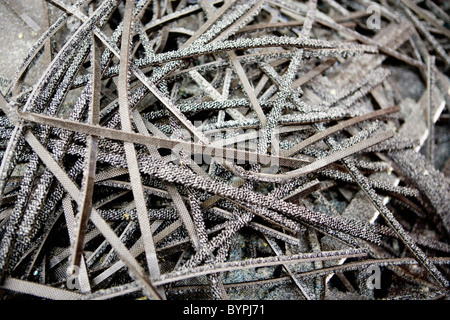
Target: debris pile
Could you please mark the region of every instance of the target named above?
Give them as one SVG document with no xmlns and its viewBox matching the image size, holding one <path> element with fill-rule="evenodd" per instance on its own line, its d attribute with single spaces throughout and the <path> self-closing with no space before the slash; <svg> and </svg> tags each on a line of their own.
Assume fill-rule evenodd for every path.
<svg viewBox="0 0 450 320">
<path fill-rule="evenodd" d="M 448 136 L 450 18 L 439 1 L 425 0 L 349 1 L 223 0 L 102 0 L 47 0 L 48 28 L 38 28 L 44 22 L 32 20 L 21 2 L 8 1 L 0 9 L 13 11 L 30 28 L 42 32 L 11 80 L 2 78 L 1 112 L 0 223 L 0 247 L 1 295 L 3 299 L 37 298 L 54 299 L 311 299 L 447 299 L 450 276 L 450 212 L 447 151 L 441 152 L 437 132 Z M 36 81 L 29 76 L 33 69 L 45 66 Z"/>
</svg>

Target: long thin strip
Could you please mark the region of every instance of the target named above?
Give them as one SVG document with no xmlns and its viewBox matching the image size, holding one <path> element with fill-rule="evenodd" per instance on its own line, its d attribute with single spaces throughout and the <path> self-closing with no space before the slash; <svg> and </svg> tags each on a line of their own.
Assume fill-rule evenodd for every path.
<svg viewBox="0 0 450 320">
<path fill-rule="evenodd" d="M 251 221 L 248 226 L 253 229 L 259 231 L 268 236 L 278 239 L 282 240 L 293 245 L 300 246 L 300 241 L 296 238 L 285 233 L 281 232 L 259 223 Z M 222 209 L 215 207 L 209 209 L 211 212 L 227 219 L 232 219 L 232 214 Z"/>
<path fill-rule="evenodd" d="M 82 204 L 78 215 L 76 235 L 74 243 L 73 253 L 71 263 L 72 266 L 79 266 L 81 259 L 83 250 L 84 238 L 91 209 L 95 178 L 96 164 L 98 153 L 98 136 L 92 135 L 88 137 L 87 152 L 85 159 L 87 165 L 85 170 L 85 174 L 83 186 L 83 195 Z M 99 44 L 93 33 L 92 35 L 92 53 L 91 60 L 93 67 L 92 93 L 89 120 L 92 125 L 97 125 L 99 122 L 101 75 L 100 56 L 101 58 Z"/>
<path fill-rule="evenodd" d="M 343 129 L 363 121 L 371 119 L 387 114 L 394 113 L 400 111 L 400 106 L 395 106 L 390 108 L 382 109 L 359 116 L 351 118 L 345 121 L 340 122 L 334 126 L 330 127 L 325 130 L 321 131 L 306 139 L 287 150 L 283 150 L 279 153 L 283 156 L 289 157 L 298 152 L 307 146 L 316 142 L 323 139 L 328 136 Z"/>
<path fill-rule="evenodd" d="M 118 297 L 126 295 L 141 290 L 140 286 L 133 282 L 133 283 L 121 285 L 119 286 L 103 290 L 100 290 L 91 295 L 87 295 L 82 299 L 91 300 L 109 300 Z"/>
<path fill-rule="evenodd" d="M 170 21 L 178 18 L 183 15 L 185 15 L 201 10 L 201 5 L 192 5 L 180 11 L 177 11 L 171 14 L 169 14 L 159 19 L 150 21 L 149 23 L 145 25 L 144 30 L 145 32 L 153 28 L 159 27 L 160 25 Z M 212 25 L 214 18 L 218 18 L 227 10 L 233 5 L 233 1 L 225 1 L 225 4 L 222 5 L 221 8 L 216 11 L 214 16 L 207 20 L 212 20 L 201 26 L 196 33 L 199 35 L 203 34 L 208 28 Z M 218 1 L 214 1 L 213 4 L 217 4 L 224 1 L 220 0 Z"/>
<path fill-rule="evenodd" d="M 417 260 L 410 258 L 386 258 L 384 259 L 373 259 L 362 261 L 352 262 L 341 265 L 337 265 L 308 271 L 298 272 L 294 276 L 305 278 L 305 279 L 312 278 L 319 276 L 324 276 L 336 273 L 337 274 L 347 271 L 360 270 L 366 269 L 373 264 L 382 267 L 390 267 L 400 265 L 416 265 L 418 264 Z M 283 277 L 264 280 L 249 281 L 227 284 L 224 286 L 227 288 L 231 288 L 236 289 L 241 288 L 246 289 L 250 286 L 279 285 L 290 283 L 291 279 L 290 276 L 285 276 Z M 202 286 L 181 286 L 174 286 L 168 290 L 194 290 Z M 435 263 L 444 265 L 450 263 L 449 258 L 429 258 Z M 429 282 L 422 282 L 429 287 L 440 288 Z"/>
<path fill-rule="evenodd" d="M 387 258 L 383 259 L 374 259 L 363 261 L 352 262 L 340 265 L 334 266 L 308 271 L 296 273 L 296 276 L 306 278 L 329 274 L 338 272 L 342 272 L 361 269 L 365 269 L 372 265 L 384 266 L 407 265 L 414 265 L 419 264 L 417 260 L 413 258 Z M 430 258 L 430 261 L 437 264 L 449 264 L 450 262 L 447 257 L 443 258 Z"/>
<path fill-rule="evenodd" d="M 256 31 L 264 31 L 268 29 L 281 28 L 287 28 L 299 26 L 303 25 L 304 21 L 287 21 L 285 22 L 278 22 L 260 23 L 246 26 L 237 31 L 236 33 L 244 33 Z"/>
<path fill-rule="evenodd" d="M 202 8 L 207 18 L 210 18 L 214 13 L 214 7 L 210 4 L 208 0 L 200 0 L 200 5 Z"/>
<path fill-rule="evenodd" d="M 72 203 L 70 197 L 66 196 L 62 202 L 63 209 L 70 241 L 72 245 L 75 245 L 75 241 L 77 241 L 76 224 L 76 220 L 74 212 L 72 207 Z M 77 266 L 79 271 L 77 277 L 80 287 L 80 291 L 85 293 L 91 291 L 87 269 L 84 257 L 81 254 Z M 74 268 L 74 264 L 70 264 L 68 270 L 68 275 L 72 275 L 76 269 Z M 84 236 L 83 239 L 84 242 Z"/>
<path fill-rule="evenodd" d="M 17 111 L 20 118 L 25 120 L 43 124 L 50 125 L 65 129 L 90 135 L 100 136 L 111 139 L 143 144 L 151 144 L 158 148 L 162 148 L 185 151 L 192 154 L 200 153 L 204 155 L 210 155 L 216 158 L 216 162 L 220 158 L 233 160 L 237 159 L 245 161 L 264 163 L 278 163 L 281 165 L 291 167 L 299 167 L 310 162 L 306 158 L 301 159 L 280 157 L 241 150 L 211 146 L 206 146 L 202 144 L 152 136 L 146 136 L 132 132 L 126 132 L 119 130 L 90 125 L 85 123 L 76 122 L 34 113 Z"/>
<path fill-rule="evenodd" d="M 308 5 L 308 9 L 302 30 L 301 31 L 300 38 L 304 39 L 309 37 L 312 26 L 315 16 L 317 4 L 317 0 L 309 0 Z"/>
<path fill-rule="evenodd" d="M 292 88 L 297 88 L 309 81 L 309 80 L 322 73 L 333 65 L 336 61 L 336 59 L 332 58 L 330 58 L 317 66 L 313 69 L 309 71 L 305 74 L 301 76 L 297 79 L 292 82 Z"/>
<path fill-rule="evenodd" d="M 434 163 L 433 149 L 434 143 L 434 131 L 433 118 L 432 114 L 434 110 L 433 109 L 433 92 L 434 86 L 433 79 L 434 81 L 434 76 L 432 68 L 435 62 L 435 57 L 433 56 L 427 55 L 426 61 L 427 69 L 427 80 L 426 84 L 427 96 L 426 119 L 428 133 L 426 145 L 426 156 L 428 160 L 432 163 Z"/>
<path fill-rule="evenodd" d="M 146 70 L 146 68 L 169 62 L 175 63 L 175 66 L 180 66 L 182 61 L 190 58 L 207 54 L 219 53 L 224 51 L 231 52 L 238 50 L 259 48 L 272 47 L 288 47 L 303 48 L 306 55 L 311 56 L 325 54 L 328 56 L 349 54 L 356 55 L 364 53 L 377 53 L 377 48 L 373 45 L 351 44 L 339 44 L 327 41 L 314 39 L 302 40 L 292 37 L 272 37 L 249 38 L 233 40 L 226 40 L 215 43 L 209 43 L 202 46 L 198 46 L 161 53 L 145 59 L 137 59 L 133 65 L 133 73 L 141 80 L 141 75 L 136 74 L 137 70 Z M 118 69 L 116 65 L 106 70 L 105 77 L 110 77 L 117 75 Z M 159 80 L 168 74 L 154 76 Z M 96 35 L 101 37 L 101 33 L 97 32 Z M 114 50 L 114 46 L 108 47 Z M 236 60 L 241 60 L 238 56 Z"/>
<path fill-rule="evenodd" d="M 160 271 L 150 224 L 146 202 L 147 203 L 142 185 L 142 181 L 138 165 L 136 150 L 132 142 L 124 142 L 125 153 L 129 172 L 130 179 L 132 182 L 132 191 L 135 201 L 137 214 L 140 228 L 144 243 L 146 259 L 149 271 L 151 277 L 160 275 Z M 125 6 L 120 55 L 120 63 L 118 89 L 119 97 L 119 109 L 122 131 L 127 132 L 132 132 L 132 127 L 128 95 L 129 89 L 130 45 L 132 29 L 132 18 L 134 10 L 134 0 L 127 0 Z M 163 296 L 164 292 L 159 289 L 155 289 L 159 291 L 159 295 Z"/>
<path fill-rule="evenodd" d="M 237 58 L 236 54 L 234 52 L 230 51 L 228 54 L 230 61 L 240 80 L 245 92 L 250 100 L 251 105 L 257 116 L 260 122 L 261 129 L 262 128 L 266 127 L 267 123 L 266 117 L 255 94 L 254 89 L 251 85 L 249 81 L 241 64 Z"/>
<path fill-rule="evenodd" d="M 364 140 L 347 148 L 333 153 L 325 157 L 315 161 L 310 164 L 295 170 L 282 174 L 255 173 L 253 172 L 245 171 L 239 167 L 235 167 L 235 173 L 246 179 L 252 179 L 257 181 L 276 182 L 282 182 L 294 179 L 315 171 L 339 160 L 388 139 L 393 137 L 395 133 L 391 130 L 389 130 L 372 137 Z"/>
<path fill-rule="evenodd" d="M 209 43 L 202 46 L 189 47 L 184 49 L 180 49 L 157 54 L 148 59 L 141 59 L 136 61 L 136 66 L 141 68 L 177 60 L 190 58 L 206 54 L 218 53 L 225 51 L 229 52 L 238 50 L 271 47 L 288 47 L 303 48 L 310 56 L 315 50 L 322 49 L 321 53 L 325 53 L 327 48 L 332 53 L 335 51 L 353 53 L 374 53 L 378 52 L 372 40 L 370 45 L 350 43 L 339 43 L 325 40 L 309 39 L 304 40 L 292 37 L 285 37 L 267 36 L 269 37 L 247 38 L 241 38 L 234 40 L 226 40 L 218 42 Z"/>
<path fill-rule="evenodd" d="M 214 264 L 210 264 L 203 266 L 175 271 L 162 275 L 160 279 L 155 279 L 154 283 L 160 285 L 213 273 L 262 267 L 292 263 L 298 263 L 336 259 L 355 257 L 362 257 L 367 255 L 366 251 L 359 249 L 348 249 L 350 250 L 334 251 L 327 251 L 297 254 L 286 256 L 281 256 L 249 259 L 244 261 L 236 261 Z"/>
</svg>

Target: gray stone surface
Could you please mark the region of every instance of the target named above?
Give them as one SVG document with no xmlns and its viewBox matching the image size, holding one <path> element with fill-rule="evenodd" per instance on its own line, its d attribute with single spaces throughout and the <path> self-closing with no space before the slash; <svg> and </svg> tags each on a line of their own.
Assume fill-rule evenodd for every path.
<svg viewBox="0 0 450 320">
<path fill-rule="evenodd" d="M 44 21 L 46 7 L 44 5 L 45 1 L 37 0 L 12 0 L 22 9 L 24 13 L 30 17 L 34 22 L 40 26 L 39 30 L 35 31 L 8 6 L 5 1 L 0 1 L 0 27 L 1 33 L 0 42 L 0 76 L 9 80 L 13 78 L 17 69 L 27 54 L 39 37 L 46 29 Z M 31 85 L 39 76 L 44 69 L 45 64 L 37 64 L 31 68 L 25 85 Z M 45 58 L 42 54 L 40 59 Z"/>
</svg>

